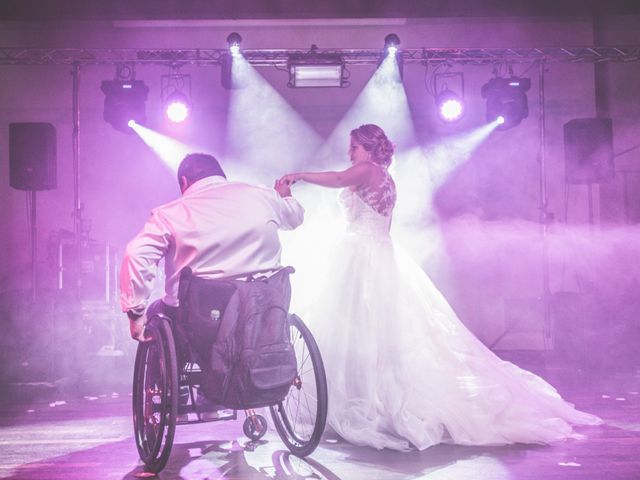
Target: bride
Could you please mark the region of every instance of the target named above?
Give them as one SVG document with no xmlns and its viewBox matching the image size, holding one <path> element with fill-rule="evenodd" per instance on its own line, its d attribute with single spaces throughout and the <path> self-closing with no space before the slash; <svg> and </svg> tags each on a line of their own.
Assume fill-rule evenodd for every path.
<svg viewBox="0 0 640 480">
<path fill-rule="evenodd" d="M 466 329 L 446 300 L 419 266 L 394 245 L 389 233 L 396 196 L 395 184 L 387 170 L 395 148 L 380 127 L 368 123 L 355 129 L 350 134 L 349 156 L 353 166 L 343 171 L 294 173 L 283 176 L 279 181 L 288 185 L 304 182 L 332 188 L 343 188 L 339 199 L 347 214 L 348 232 L 331 261 L 328 274 L 316 293 L 318 298 L 330 300 L 317 303 L 305 316 L 319 344 L 325 364 L 329 391 L 328 424 L 342 437 L 353 444 L 398 450 L 423 449 L 442 442 L 466 445 L 495 445 L 517 443 L 549 443 L 573 436 L 572 424 L 600 424 L 600 418 L 579 411 L 562 399 L 555 389 L 541 378 L 497 357 Z"/>
</svg>

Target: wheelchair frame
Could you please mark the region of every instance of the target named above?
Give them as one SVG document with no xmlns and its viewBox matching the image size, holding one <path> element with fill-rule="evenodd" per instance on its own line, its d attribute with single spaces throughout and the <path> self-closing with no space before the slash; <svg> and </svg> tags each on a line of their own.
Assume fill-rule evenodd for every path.
<svg viewBox="0 0 640 480">
<path fill-rule="evenodd" d="M 177 424 L 184 424 L 237 419 L 237 410 L 230 414 L 207 419 L 197 407 L 194 392 L 199 385 L 200 370 L 195 370 L 193 362 L 188 362 L 179 373 L 177 355 L 171 319 L 159 313 L 148 320 L 145 333 L 149 340 L 138 345 L 135 359 L 132 400 L 134 433 L 137 448 L 146 471 L 158 473 L 165 467 L 171 452 Z M 290 337 L 296 353 L 298 371 L 287 395 L 281 402 L 268 406 L 278 434 L 287 447 L 294 455 L 303 457 L 311 454 L 318 445 L 325 427 L 328 401 L 325 371 L 318 347 L 310 331 L 298 316 L 289 314 Z M 267 432 L 267 420 L 252 409 L 247 409 L 243 429 L 244 433 L 253 441 L 260 439 Z M 187 412 L 186 419 L 177 419 L 181 387 L 187 386 L 193 412 Z M 309 407 L 309 398 L 315 401 L 315 412 L 308 412 L 311 425 L 302 422 L 298 423 L 301 405 Z M 316 392 L 303 390 L 310 382 L 310 374 Z M 196 413 L 191 420 L 188 413 Z"/>
</svg>

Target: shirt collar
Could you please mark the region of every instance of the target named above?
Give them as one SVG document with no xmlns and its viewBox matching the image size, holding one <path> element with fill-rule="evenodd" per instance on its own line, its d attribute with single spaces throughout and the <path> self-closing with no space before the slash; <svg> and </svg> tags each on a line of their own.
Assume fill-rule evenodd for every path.
<svg viewBox="0 0 640 480">
<path fill-rule="evenodd" d="M 221 176 L 213 175 L 215 176 L 209 176 L 198 180 L 188 187 L 182 195 L 189 193 L 189 194 L 198 192 L 206 188 L 207 186 L 220 184 L 229 182 L 227 179 Z"/>
</svg>

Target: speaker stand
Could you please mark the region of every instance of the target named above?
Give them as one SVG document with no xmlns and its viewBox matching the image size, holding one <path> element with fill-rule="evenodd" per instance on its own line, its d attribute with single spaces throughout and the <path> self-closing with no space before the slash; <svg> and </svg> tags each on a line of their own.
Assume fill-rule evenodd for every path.
<svg viewBox="0 0 640 480">
<path fill-rule="evenodd" d="M 32 301 L 35 305 L 37 298 L 37 235 L 36 212 L 36 190 L 32 190 L 27 193 L 30 205 L 30 216 L 31 238 L 31 265 L 32 269 L 31 273 Z"/>
</svg>

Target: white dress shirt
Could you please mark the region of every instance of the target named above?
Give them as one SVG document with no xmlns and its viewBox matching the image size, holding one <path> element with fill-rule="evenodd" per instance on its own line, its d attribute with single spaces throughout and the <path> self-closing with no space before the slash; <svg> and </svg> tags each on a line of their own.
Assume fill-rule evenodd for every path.
<svg viewBox="0 0 640 480">
<path fill-rule="evenodd" d="M 153 210 L 149 219 L 139 234 L 128 243 L 123 260 L 120 277 L 121 305 L 123 311 L 133 310 L 141 313 L 147 305 L 156 274 L 158 262 L 165 258 L 165 295 L 163 300 L 167 305 L 176 306 L 180 271 L 185 267 L 190 267 L 194 275 L 204 278 L 222 278 L 273 270 L 280 267 L 281 247 L 277 229 L 294 229 L 302 223 L 304 210 L 293 197 L 282 198 L 275 190 L 237 182 L 230 182 L 219 176 L 211 176 L 196 181 L 177 199 Z"/>
</svg>

